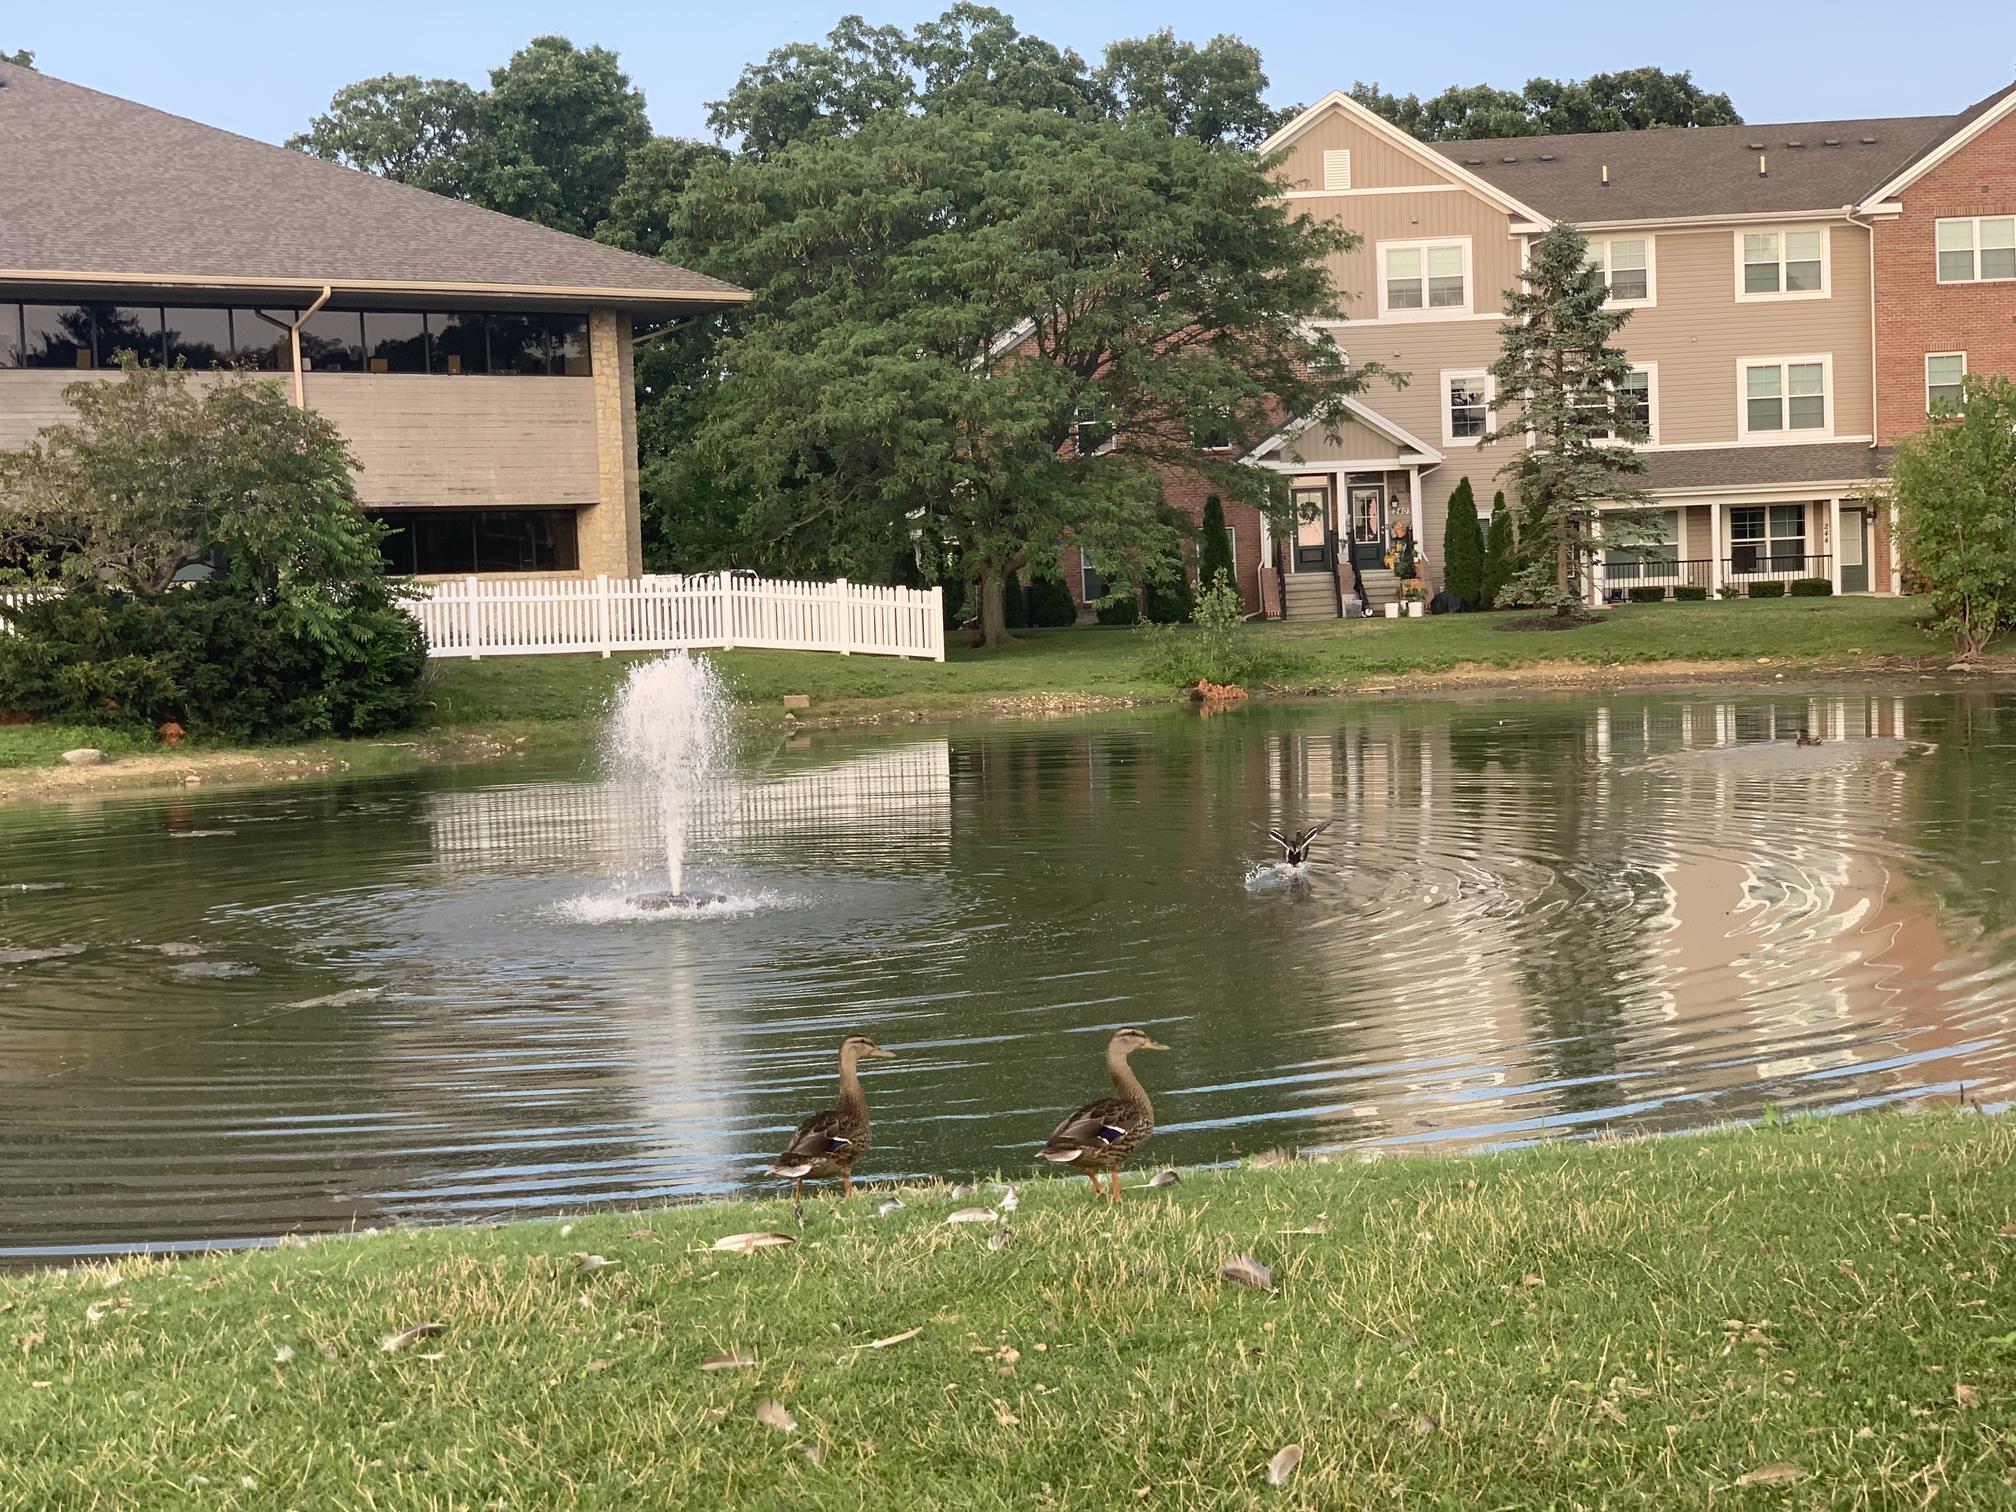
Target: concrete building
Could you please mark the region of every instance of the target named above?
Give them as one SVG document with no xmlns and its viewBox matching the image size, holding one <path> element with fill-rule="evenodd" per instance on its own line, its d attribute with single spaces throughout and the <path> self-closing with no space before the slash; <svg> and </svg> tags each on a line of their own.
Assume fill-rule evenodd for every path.
<svg viewBox="0 0 2016 1512">
<path fill-rule="evenodd" d="M 196 370 L 239 365 L 270 373 L 342 430 L 357 456 L 360 499 L 396 530 L 388 545 L 394 568 L 423 574 L 532 572 L 634 575 L 642 570 L 632 332 L 747 300 L 748 293 L 720 281 L 0 63 L 0 447 L 15 447 L 68 414 L 64 388 L 110 374 L 120 352 Z"/>
</svg>

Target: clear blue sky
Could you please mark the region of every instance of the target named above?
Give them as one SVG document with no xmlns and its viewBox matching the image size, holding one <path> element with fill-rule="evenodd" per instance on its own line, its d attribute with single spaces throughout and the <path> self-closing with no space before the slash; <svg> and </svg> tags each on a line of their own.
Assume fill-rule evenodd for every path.
<svg viewBox="0 0 2016 1512">
<path fill-rule="evenodd" d="M 1699 84 L 1728 92 L 1752 122 L 1952 112 L 2016 78 L 2016 4 L 1999 0 L 1951 11 L 1850 0 L 1828 6 L 1733 3 L 1576 4 L 1555 0 L 1519 0 L 1486 23 L 1484 7 L 1301 1 L 1263 5 L 1188 0 L 1102 5 L 1034 1 L 999 4 L 1026 30 L 1095 58 L 1105 42 L 1167 25 L 1193 40 L 1230 30 L 1262 49 L 1277 105 L 1310 100 L 1360 78 L 1426 94 L 1456 82 L 1517 86 L 1536 73 L 1560 78 L 1647 64 L 1692 71 Z M 745 65 L 782 43 L 820 38 L 848 10 L 907 26 L 944 8 L 934 3 L 715 3 L 492 0 L 489 4 L 359 1 L 322 9 L 246 3 L 18 0 L 0 6 L 0 51 L 28 47 L 50 74 L 274 142 L 301 128 L 341 84 L 386 72 L 462 78 L 477 83 L 530 37 L 552 32 L 618 49 L 662 133 L 704 135 L 704 102 L 719 97 Z"/>
</svg>

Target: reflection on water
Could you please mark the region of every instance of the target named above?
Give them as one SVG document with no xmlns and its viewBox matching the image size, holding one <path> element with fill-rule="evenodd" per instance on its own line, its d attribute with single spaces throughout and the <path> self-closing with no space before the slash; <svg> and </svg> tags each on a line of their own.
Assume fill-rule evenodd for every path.
<svg viewBox="0 0 2016 1512">
<path fill-rule="evenodd" d="M 832 1046 L 856 1027 L 906 1051 L 869 1088 L 878 1121 L 873 1176 L 1025 1169 L 1060 1108 L 1099 1090 L 1098 1049 L 1114 1023 L 1149 1023 L 1177 1052 L 1156 1060 L 1157 1160 L 1204 1162 L 1284 1142 L 1314 1148 L 1491 1144 L 1938 1095 L 2006 1099 L 2016 1012 L 2003 867 L 2016 806 L 2016 703 L 1983 693 L 1894 696 L 1855 694 L 1249 708 L 1210 722 L 1162 711 L 933 736 L 822 733 L 756 756 L 692 815 L 696 883 L 741 905 L 706 918 L 624 914 L 627 880 L 663 865 L 651 813 L 574 771 L 538 780 L 482 774 L 0 812 L 0 1255 L 236 1241 L 391 1220 L 450 1221 L 723 1191 L 751 1182 L 792 1123 L 830 1094 Z M 1248 889 L 1270 823 L 1333 819 L 1304 881 Z"/>
</svg>

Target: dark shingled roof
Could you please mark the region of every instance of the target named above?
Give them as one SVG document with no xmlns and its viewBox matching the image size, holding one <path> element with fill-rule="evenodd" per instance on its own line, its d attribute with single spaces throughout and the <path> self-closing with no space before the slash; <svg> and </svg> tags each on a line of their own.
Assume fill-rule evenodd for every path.
<svg viewBox="0 0 2016 1512">
<path fill-rule="evenodd" d="M 1653 451 L 1646 453 L 1648 471 L 1632 481 L 1654 492 L 1685 489 L 1740 489 L 1785 484 L 1829 485 L 1866 482 L 1881 478 L 1889 453 L 1860 441 L 1772 446 L 1744 445 L 1693 450 Z"/>
<path fill-rule="evenodd" d="M 0 63 L 0 269 L 15 275 L 74 273 L 212 279 L 224 287 L 243 280 L 283 280 L 308 286 L 327 282 L 594 292 L 619 305 L 683 305 L 747 298 L 743 291 L 719 280 L 198 123 L 10 65 Z"/>
<path fill-rule="evenodd" d="M 1578 223 L 1841 209 L 1858 202 L 2016 90 L 2012 84 L 1957 115 L 1647 130 L 1428 143 L 1432 148 L 1546 217 Z M 1766 174 L 1758 174 L 1758 157 L 1765 157 Z M 1601 182 L 1607 164 L 1610 183 Z"/>
</svg>

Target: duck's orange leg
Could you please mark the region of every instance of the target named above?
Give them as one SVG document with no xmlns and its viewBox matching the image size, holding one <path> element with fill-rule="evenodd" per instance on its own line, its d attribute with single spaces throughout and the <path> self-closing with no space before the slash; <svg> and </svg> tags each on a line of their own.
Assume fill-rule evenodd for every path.
<svg viewBox="0 0 2016 1512">
<path fill-rule="evenodd" d="M 1105 1195 L 1098 1179 L 1098 1175 L 1095 1170 L 1087 1169 L 1085 1173 L 1088 1179 L 1092 1184 L 1096 1194 Z"/>
<path fill-rule="evenodd" d="M 803 1179 L 799 1178 L 794 1181 L 794 1202 L 802 1203 L 802 1193 Z"/>
<path fill-rule="evenodd" d="M 852 1189 L 851 1178 L 851 1172 L 843 1173 L 843 1197 L 851 1196 Z"/>
<path fill-rule="evenodd" d="M 1120 1172 L 1117 1166 L 1109 1170 L 1110 1198 L 1113 1203 L 1118 1203 L 1121 1199 Z"/>
</svg>

